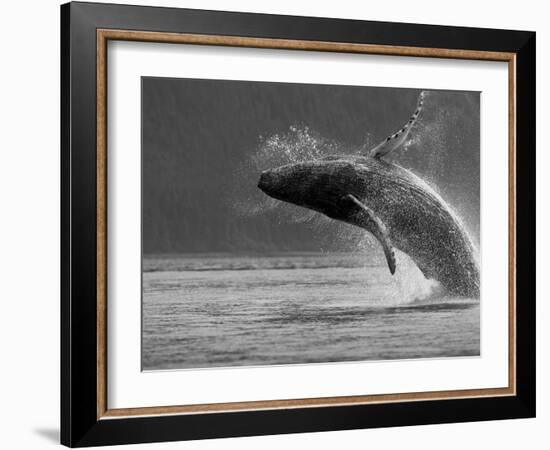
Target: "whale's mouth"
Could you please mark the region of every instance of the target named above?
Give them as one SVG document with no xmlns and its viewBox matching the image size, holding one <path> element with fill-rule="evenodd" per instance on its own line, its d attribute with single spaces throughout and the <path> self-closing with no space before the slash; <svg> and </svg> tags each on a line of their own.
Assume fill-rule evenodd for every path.
<svg viewBox="0 0 550 450">
<path fill-rule="evenodd" d="M 294 203 L 301 188 L 298 177 L 296 177 L 296 172 L 295 167 L 289 165 L 263 171 L 260 176 L 258 182 L 258 188 L 264 192 L 267 195 L 275 199 Z"/>
<path fill-rule="evenodd" d="M 262 190 L 265 193 L 269 195 L 274 190 L 274 186 L 276 183 L 276 178 L 273 170 L 267 170 L 262 172 L 258 181 L 258 188 Z"/>
</svg>

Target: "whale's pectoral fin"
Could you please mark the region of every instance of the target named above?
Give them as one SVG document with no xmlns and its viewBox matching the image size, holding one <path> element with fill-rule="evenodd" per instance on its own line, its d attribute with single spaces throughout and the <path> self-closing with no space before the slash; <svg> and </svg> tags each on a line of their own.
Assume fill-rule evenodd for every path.
<svg viewBox="0 0 550 450">
<path fill-rule="evenodd" d="M 394 250 L 386 227 L 380 218 L 375 215 L 373 211 L 356 198 L 355 196 L 348 194 L 343 199 L 343 201 L 350 202 L 355 210 L 352 214 L 354 215 L 358 225 L 365 229 L 375 236 L 382 246 L 388 265 L 390 271 L 392 275 L 395 273 L 396 267 L 396 262 Z"/>
<path fill-rule="evenodd" d="M 419 95 L 416 110 L 409 119 L 407 123 L 402 126 L 399 130 L 387 137 L 375 147 L 368 152 L 368 155 L 376 158 L 380 158 L 401 147 L 406 141 L 412 129 L 416 124 L 423 107 L 425 93 L 422 91 Z"/>
</svg>

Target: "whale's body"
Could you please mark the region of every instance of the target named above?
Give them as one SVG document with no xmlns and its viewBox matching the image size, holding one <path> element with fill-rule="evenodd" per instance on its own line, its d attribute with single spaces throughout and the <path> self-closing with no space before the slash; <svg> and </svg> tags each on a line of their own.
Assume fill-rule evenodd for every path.
<svg viewBox="0 0 550 450">
<path fill-rule="evenodd" d="M 476 249 L 458 217 L 441 197 L 423 180 L 411 172 L 397 165 L 372 156 L 336 155 L 319 160 L 287 165 L 263 172 L 258 185 L 265 193 L 274 198 L 316 211 L 336 220 L 342 221 L 368 230 L 379 240 L 384 250 L 390 270 L 394 273 L 396 264 L 393 248 L 397 248 L 411 257 L 427 278 L 435 279 L 451 294 L 475 298 L 479 296 L 480 278 Z"/>
</svg>

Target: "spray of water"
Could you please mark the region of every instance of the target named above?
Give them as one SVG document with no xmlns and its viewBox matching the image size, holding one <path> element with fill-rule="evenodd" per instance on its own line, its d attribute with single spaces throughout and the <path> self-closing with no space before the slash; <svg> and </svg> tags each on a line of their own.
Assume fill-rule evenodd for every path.
<svg viewBox="0 0 550 450">
<path fill-rule="evenodd" d="M 396 254 L 397 263 L 396 272 L 392 280 L 394 286 L 392 300 L 396 304 L 407 304 L 419 300 L 426 300 L 440 294 L 441 290 L 440 284 L 435 280 L 426 278 L 409 256 L 397 249 Z"/>
<path fill-rule="evenodd" d="M 464 128 L 464 117 L 469 116 L 478 110 L 477 106 L 472 104 L 469 96 L 464 97 L 461 103 L 451 102 L 447 99 L 448 93 L 433 91 L 424 91 L 424 110 L 415 124 L 407 140 L 402 147 L 388 157 L 387 159 L 415 172 L 434 191 L 443 198 L 452 199 L 453 210 L 462 214 L 456 214 L 474 243 L 474 247 L 479 247 L 479 212 L 471 209 L 471 205 L 464 199 L 463 195 L 453 196 L 449 188 L 449 183 L 441 183 L 441 179 L 448 167 L 448 156 L 447 149 L 460 148 L 464 145 L 464 134 L 456 131 Z M 418 165 L 419 160 L 423 166 L 420 174 L 413 167 Z M 473 172 L 468 172 L 468 176 L 472 176 Z M 460 95 L 456 93 L 451 95 Z"/>
</svg>

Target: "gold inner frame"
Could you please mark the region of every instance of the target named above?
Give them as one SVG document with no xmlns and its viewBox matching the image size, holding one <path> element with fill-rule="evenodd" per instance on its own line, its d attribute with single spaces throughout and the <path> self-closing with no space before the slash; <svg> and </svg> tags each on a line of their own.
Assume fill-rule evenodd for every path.
<svg viewBox="0 0 550 450">
<path fill-rule="evenodd" d="M 436 48 L 429 48 L 315 41 L 308 41 L 230 36 L 168 33 L 107 29 L 97 29 L 97 36 L 97 187 L 97 391 L 97 419 L 109 419 L 132 416 L 142 416 L 228 412 L 254 410 L 336 406 L 411 401 L 456 399 L 478 397 L 512 396 L 516 394 L 516 206 L 515 168 L 516 148 L 515 141 L 516 119 L 516 54 L 512 53 Z M 427 57 L 499 61 L 508 63 L 509 85 L 509 171 L 509 233 L 508 244 L 509 248 L 508 345 L 508 387 L 494 388 L 419 392 L 275 400 L 249 401 L 239 402 L 109 409 L 107 403 L 107 219 L 107 46 L 109 40 L 191 44 L 276 49 L 372 54 L 417 57 Z"/>
</svg>

